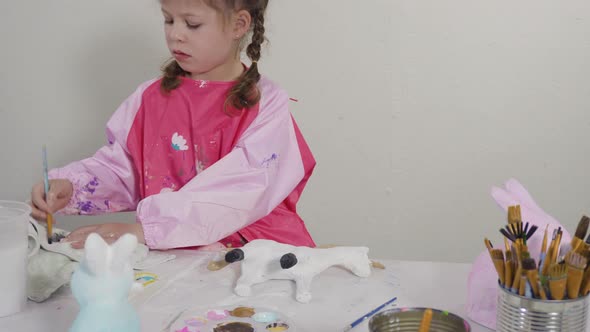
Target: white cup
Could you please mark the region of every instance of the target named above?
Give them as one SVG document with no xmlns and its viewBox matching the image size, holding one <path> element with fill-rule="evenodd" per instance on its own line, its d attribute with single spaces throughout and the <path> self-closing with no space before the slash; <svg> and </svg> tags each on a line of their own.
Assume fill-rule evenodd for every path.
<svg viewBox="0 0 590 332">
<path fill-rule="evenodd" d="M 0 266 L 2 266 L 2 273 L 0 273 L 0 317 L 10 316 L 25 309 L 27 297 L 27 260 L 29 256 L 37 252 L 39 250 L 34 248 L 29 249 L 28 231 L 29 227 L 29 216 L 31 212 L 30 206 L 22 202 L 8 201 L 4 201 L 0 200 Z"/>
</svg>

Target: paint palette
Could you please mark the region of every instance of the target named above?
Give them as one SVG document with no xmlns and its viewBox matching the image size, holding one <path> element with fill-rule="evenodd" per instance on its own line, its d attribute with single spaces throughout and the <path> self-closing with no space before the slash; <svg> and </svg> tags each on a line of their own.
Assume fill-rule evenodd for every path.
<svg viewBox="0 0 590 332">
<path fill-rule="evenodd" d="M 184 311 L 171 326 L 170 332 L 284 332 L 282 331 L 292 332 L 296 331 L 295 326 L 288 320 L 286 316 L 274 310 L 265 308 L 241 306 L 233 306 L 231 307 L 219 307 L 204 309 L 192 309 Z"/>
</svg>

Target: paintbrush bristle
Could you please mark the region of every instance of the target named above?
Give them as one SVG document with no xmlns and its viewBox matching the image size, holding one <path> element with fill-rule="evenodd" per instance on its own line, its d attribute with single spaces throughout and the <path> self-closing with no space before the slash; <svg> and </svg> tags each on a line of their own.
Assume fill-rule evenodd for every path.
<svg viewBox="0 0 590 332">
<path fill-rule="evenodd" d="M 527 240 L 531 238 L 534 235 L 538 228 L 538 226 L 534 225 L 528 230 L 528 232 L 526 234 L 526 238 Z"/>
<path fill-rule="evenodd" d="M 506 251 L 505 257 L 506 261 L 512 261 L 512 255 L 511 250 L 507 250 L 509 251 Z"/>
<path fill-rule="evenodd" d="M 586 258 L 579 254 L 574 252 L 570 252 L 566 255 L 565 259 L 567 264 L 572 267 L 579 269 L 584 269 L 585 267 L 587 262 Z"/>
<path fill-rule="evenodd" d="M 536 264 L 534 259 L 529 257 L 530 258 L 527 258 L 523 259 L 522 264 L 523 269 L 526 270 L 536 270 Z"/>
<path fill-rule="evenodd" d="M 504 254 L 502 250 L 498 249 L 493 249 L 491 250 L 490 251 L 491 255 L 493 259 L 499 259 L 504 260 Z"/>
<path fill-rule="evenodd" d="M 561 279 L 566 277 L 567 275 L 567 265 L 563 264 L 553 264 L 549 269 L 549 274 L 550 278 L 554 280 L 557 279 Z"/>
<path fill-rule="evenodd" d="M 520 214 L 520 206 L 516 205 L 517 206 L 509 206 L 508 209 L 508 222 L 510 223 L 514 223 L 520 221 L 521 221 Z"/>
<path fill-rule="evenodd" d="M 584 239 L 586 236 L 590 222 L 590 218 L 584 215 L 581 219 L 576 229 L 575 236 L 579 238 L 580 239 Z"/>
<path fill-rule="evenodd" d="M 505 230 L 506 229 L 499 229 L 500 233 L 505 236 L 505 238 L 509 239 L 511 242 L 515 242 L 516 240 L 516 238 L 510 232 Z"/>
</svg>

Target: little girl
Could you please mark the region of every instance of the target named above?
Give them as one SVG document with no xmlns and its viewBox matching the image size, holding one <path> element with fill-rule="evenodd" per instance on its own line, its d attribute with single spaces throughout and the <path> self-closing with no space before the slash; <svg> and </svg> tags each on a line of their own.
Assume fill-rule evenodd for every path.
<svg viewBox="0 0 590 332">
<path fill-rule="evenodd" d="M 154 250 L 208 245 L 218 241 L 227 246 L 238 247 L 251 240 L 262 238 L 300 246 L 316 246 L 296 210 L 296 204 L 315 166 L 315 161 L 288 109 L 289 98 L 286 92 L 258 72 L 261 45 L 264 40 L 264 15 L 269 0 L 161 0 L 161 6 L 165 21 L 166 42 L 174 59 L 164 67 L 162 77 L 142 84 L 117 110 L 107 124 L 108 143 L 93 156 L 50 172 L 50 189 L 45 200 L 42 183 L 36 184 L 32 191 L 33 218 L 46 219 L 47 213 L 59 211 L 68 214 L 95 214 L 120 211 L 136 210 L 136 224 L 110 223 L 79 228 L 66 238 L 74 248 L 82 247 L 87 235 L 94 231 L 111 243 L 125 233 L 132 233 Z M 253 64 L 248 68 L 241 63 L 239 55 L 244 41 L 250 35 L 252 40 L 245 51 Z"/>
</svg>

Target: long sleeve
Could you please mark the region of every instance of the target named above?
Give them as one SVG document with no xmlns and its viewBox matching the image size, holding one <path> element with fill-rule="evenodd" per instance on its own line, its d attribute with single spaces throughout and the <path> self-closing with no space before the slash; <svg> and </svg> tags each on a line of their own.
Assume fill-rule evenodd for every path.
<svg viewBox="0 0 590 332">
<path fill-rule="evenodd" d="M 71 163 L 64 167 L 51 170 L 48 176 L 52 179 L 67 179 L 72 182 L 74 189 L 74 194 L 68 205 L 60 212 L 67 214 L 99 214 L 109 212 L 126 211 L 135 209 L 139 199 L 136 171 L 127 148 L 126 143 L 128 134 L 141 103 L 143 91 L 152 84 L 153 80 L 144 83 L 130 96 L 119 107 L 107 123 L 106 133 L 108 140 L 108 144 L 97 151 L 92 157 Z"/>
<path fill-rule="evenodd" d="M 143 226 L 146 242 L 150 248 L 159 249 L 205 245 L 215 242 L 245 227 L 270 213 L 274 208 L 288 196 L 304 177 L 304 169 L 292 119 L 287 107 L 288 97 L 285 92 L 277 88 L 262 94 L 258 115 L 241 136 L 232 151 L 191 180 L 176 192 L 160 193 L 146 198 L 139 203 L 137 210 L 137 219 Z"/>
</svg>

